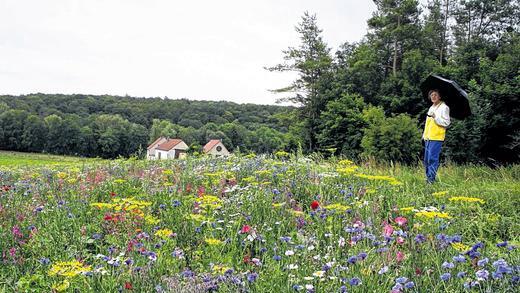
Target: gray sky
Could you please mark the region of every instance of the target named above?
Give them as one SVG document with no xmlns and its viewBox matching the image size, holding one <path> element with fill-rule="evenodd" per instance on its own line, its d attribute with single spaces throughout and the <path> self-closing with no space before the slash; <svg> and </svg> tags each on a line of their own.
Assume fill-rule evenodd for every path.
<svg viewBox="0 0 520 293">
<path fill-rule="evenodd" d="M 262 68 L 282 62 L 282 49 L 300 44 L 295 28 L 305 10 L 316 14 L 324 39 L 334 51 L 343 42 L 359 41 L 367 31 L 366 21 L 376 8 L 371 0 L 260 0 L 256 1 L 236 0 L 175 1 L 168 0 L 0 0 L 0 94 L 55 93 L 111 94 L 144 97 L 161 97 L 232 101 L 242 103 L 273 104 L 278 96 L 267 90 L 285 86 L 294 78 L 293 74 L 268 72 Z"/>
</svg>

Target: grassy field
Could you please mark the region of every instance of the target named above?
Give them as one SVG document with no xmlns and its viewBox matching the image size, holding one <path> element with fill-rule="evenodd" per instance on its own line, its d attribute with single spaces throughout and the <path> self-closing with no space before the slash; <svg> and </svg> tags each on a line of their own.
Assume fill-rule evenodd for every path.
<svg viewBox="0 0 520 293">
<path fill-rule="evenodd" d="M 140 292 L 424 292 L 459 292 L 464 290 L 488 292 L 518 292 L 520 267 L 520 215 L 520 165 L 494 169 L 480 166 L 441 166 L 438 183 L 426 186 L 422 168 L 418 166 L 384 165 L 314 157 L 279 156 L 233 156 L 226 159 L 198 158 L 153 162 L 132 159 L 76 164 L 40 164 L 34 169 L 12 165 L 1 172 L 0 207 L 0 291 L 69 292 L 113 292 L 134 290 Z"/>
<path fill-rule="evenodd" d="M 81 165 L 86 163 L 90 163 L 100 161 L 100 159 L 83 158 L 68 156 L 62 156 L 46 154 L 34 153 L 26 153 L 7 151 L 0 151 L 0 168 L 5 167 L 20 167 L 43 166 L 72 165 Z"/>
</svg>

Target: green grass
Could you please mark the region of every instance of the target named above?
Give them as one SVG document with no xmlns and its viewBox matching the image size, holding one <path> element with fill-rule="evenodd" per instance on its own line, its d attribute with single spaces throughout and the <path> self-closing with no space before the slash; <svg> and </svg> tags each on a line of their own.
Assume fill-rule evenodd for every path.
<svg viewBox="0 0 520 293">
<path fill-rule="evenodd" d="M 0 151 L 0 167 L 20 167 L 43 166 L 64 166 L 81 165 L 87 163 L 91 163 L 96 162 L 101 160 L 99 159 L 85 158 L 69 156 L 63 156 L 47 154 L 35 153 L 27 153 L 8 151 Z"/>
</svg>

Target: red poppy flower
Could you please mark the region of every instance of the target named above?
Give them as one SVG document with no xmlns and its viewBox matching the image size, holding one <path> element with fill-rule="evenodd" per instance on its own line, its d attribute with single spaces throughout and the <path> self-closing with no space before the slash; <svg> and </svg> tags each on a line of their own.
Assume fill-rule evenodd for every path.
<svg viewBox="0 0 520 293">
<path fill-rule="evenodd" d="M 310 206 L 312 210 L 316 210 L 320 205 L 318 201 L 314 200 L 311 204 Z"/>
<path fill-rule="evenodd" d="M 129 282 L 125 282 L 125 289 L 130 290 L 132 290 L 132 284 Z"/>
<path fill-rule="evenodd" d="M 115 192 L 111 192 L 110 195 L 111 197 L 115 197 L 116 195 L 116 193 Z"/>
<path fill-rule="evenodd" d="M 108 214 L 107 213 L 104 217 L 104 220 L 108 221 L 113 220 L 113 219 L 112 215 Z"/>
</svg>

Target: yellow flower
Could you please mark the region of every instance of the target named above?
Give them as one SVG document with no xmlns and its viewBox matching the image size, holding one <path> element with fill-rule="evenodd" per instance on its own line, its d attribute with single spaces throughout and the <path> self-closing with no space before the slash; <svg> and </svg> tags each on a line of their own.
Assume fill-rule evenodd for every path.
<svg viewBox="0 0 520 293">
<path fill-rule="evenodd" d="M 86 266 L 80 262 L 78 261 L 70 261 L 66 262 L 56 262 L 50 269 L 48 275 L 53 276 L 58 275 L 68 277 L 73 277 L 80 274 L 89 272 L 91 271 L 91 267 L 90 266 Z"/>
<path fill-rule="evenodd" d="M 144 219 L 145 219 L 146 223 L 154 225 L 154 224 L 158 224 L 161 220 L 153 217 L 154 216 L 148 215 L 146 215 Z"/>
<path fill-rule="evenodd" d="M 417 217 L 421 217 L 429 219 L 438 218 L 450 219 L 451 218 L 448 214 L 443 212 L 427 211 L 420 211 L 415 214 Z"/>
<path fill-rule="evenodd" d="M 279 207 L 283 206 L 287 203 L 283 202 L 281 203 L 273 203 L 272 206 L 276 208 Z"/>
<path fill-rule="evenodd" d="M 458 197 L 453 197 L 449 198 L 449 201 L 453 201 L 458 202 L 456 201 L 463 202 L 477 202 L 483 204 L 485 203 L 485 201 L 479 198 L 469 197 L 460 196 Z"/>
<path fill-rule="evenodd" d="M 470 246 L 462 244 L 463 243 L 457 243 L 453 242 L 452 244 L 451 242 L 451 246 L 458 251 L 463 252 L 468 251 L 470 248 Z"/>
<path fill-rule="evenodd" d="M 414 210 L 414 207 L 404 207 L 399 209 L 403 212 L 410 212 Z"/>
<path fill-rule="evenodd" d="M 214 265 L 212 269 L 213 273 L 218 274 L 222 274 L 231 269 L 232 268 L 222 265 Z"/>
<path fill-rule="evenodd" d="M 347 166 L 355 164 L 354 163 L 353 161 L 346 159 L 344 160 L 342 160 L 338 162 L 338 165 L 343 165 Z"/>
<path fill-rule="evenodd" d="M 91 203 L 90 205 L 94 207 L 96 207 L 100 209 L 111 209 L 115 207 L 116 206 L 115 204 L 105 203 Z"/>
<path fill-rule="evenodd" d="M 173 234 L 173 231 L 169 229 L 159 229 L 161 230 L 157 230 L 154 235 L 155 235 L 161 238 L 166 239 L 170 238 Z"/>
<path fill-rule="evenodd" d="M 63 179 L 64 179 L 68 176 L 67 173 L 63 172 L 58 172 L 57 175 L 58 178 Z"/>
<path fill-rule="evenodd" d="M 285 157 L 289 156 L 289 153 L 288 153 L 284 151 L 279 151 L 275 153 L 275 156 L 278 157 Z"/>
<path fill-rule="evenodd" d="M 395 178 L 390 176 L 374 175 L 368 175 L 360 173 L 358 173 L 354 175 L 354 176 L 365 179 L 377 181 L 385 181 L 391 184 L 392 185 L 402 185 L 402 182 L 399 181 Z"/>
<path fill-rule="evenodd" d="M 174 171 L 173 173 L 173 170 L 167 169 L 165 171 L 164 169 L 162 173 L 165 175 L 173 175 Z"/>
<path fill-rule="evenodd" d="M 435 192 L 431 194 L 435 197 L 440 197 L 444 196 L 448 194 L 448 191 L 438 191 L 440 192 Z"/>
<path fill-rule="evenodd" d="M 211 238 L 207 238 L 206 240 L 205 238 L 205 242 L 210 245 L 219 245 L 223 243 L 223 241 L 216 239 Z"/>
<path fill-rule="evenodd" d="M 349 207 L 351 206 L 347 206 L 337 203 L 333 204 L 327 205 L 322 207 L 329 210 L 336 210 L 344 212 L 345 211 L 351 208 Z"/>
<path fill-rule="evenodd" d="M 125 183 L 127 181 L 123 179 L 116 179 L 115 178 L 114 183 L 119 184 Z"/>
</svg>

